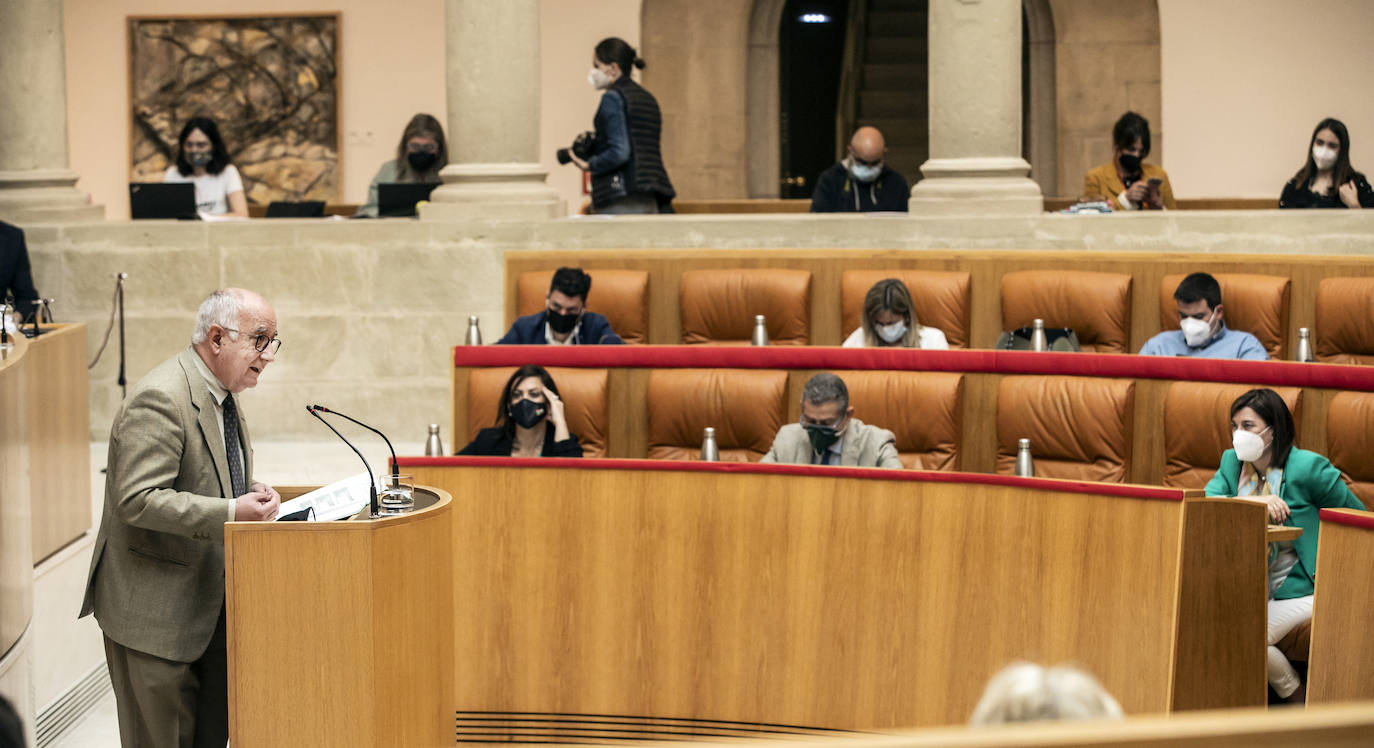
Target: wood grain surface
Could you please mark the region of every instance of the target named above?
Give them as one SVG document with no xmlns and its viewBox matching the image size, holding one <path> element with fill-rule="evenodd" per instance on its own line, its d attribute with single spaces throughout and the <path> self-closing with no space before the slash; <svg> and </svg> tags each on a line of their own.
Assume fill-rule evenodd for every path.
<svg viewBox="0 0 1374 748">
<path fill-rule="evenodd" d="M 1354 700 L 1374 700 L 1374 640 L 1369 633 L 1374 618 L 1374 589 L 1371 585 L 1370 573 L 1374 566 L 1374 529 L 1343 525 L 1323 520 L 1320 527 L 1309 662 L 1308 704 L 1331 703 Z M 1333 511 L 1340 514 L 1374 519 L 1374 513 L 1342 509 Z"/>
<path fill-rule="evenodd" d="M 33 611 L 33 575 L 30 485 L 30 459 L 27 396 L 31 379 L 30 370 L 35 364 L 32 345 L 20 336 L 15 341 L 15 347 L 0 355 L 0 656 L 9 651 L 28 627 Z"/>
<path fill-rule="evenodd" d="M 32 341 L 31 351 L 34 361 L 29 370 L 29 395 L 26 403 L 29 411 L 30 477 L 32 501 L 32 561 L 35 565 L 85 533 L 93 524 L 91 501 L 89 376 L 87 366 L 87 330 L 84 324 L 55 324 L 46 326 L 42 335 Z"/>
</svg>

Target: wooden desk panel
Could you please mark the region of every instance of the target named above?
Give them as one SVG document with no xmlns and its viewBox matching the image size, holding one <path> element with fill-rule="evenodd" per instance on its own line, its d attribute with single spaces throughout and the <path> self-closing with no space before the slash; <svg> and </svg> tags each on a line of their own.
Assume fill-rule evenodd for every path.
<svg viewBox="0 0 1374 748">
<path fill-rule="evenodd" d="M 1263 551 L 1244 554 L 1235 568 L 1217 570 L 1214 555 L 1184 552 L 1184 543 L 1216 549 L 1263 542 L 1263 508 L 1246 502 L 1183 501 L 1184 492 L 1153 488 L 1155 498 L 1108 497 L 1109 488 L 1053 481 L 905 473 L 799 467 L 677 465 L 620 461 L 401 459 L 417 481 L 453 492 L 456 707 L 460 712 L 604 714 L 840 729 L 875 729 L 960 723 L 967 719 L 987 678 L 1013 659 L 1079 662 L 1098 675 L 1131 714 L 1195 707 L 1181 682 L 1196 681 L 1229 706 L 1263 703 L 1263 648 L 1229 637 L 1234 631 L 1263 632 Z M 1238 575 L 1260 579 L 1247 606 L 1217 593 Z M 1227 665 L 1214 668 L 1178 653 L 1203 645 Z M 1229 522 L 1203 516 L 1184 527 L 1193 506 L 1226 509 Z M 1199 630 L 1229 616 L 1235 626 Z M 1187 577 L 1197 586 L 1182 596 L 1181 579 Z"/>
<path fill-rule="evenodd" d="M 90 464 L 89 383 L 87 364 L 87 329 L 83 324 L 55 324 L 32 342 L 34 365 L 29 368 L 29 409 L 32 510 L 32 561 L 35 565 L 79 537 L 92 527 Z"/>
<path fill-rule="evenodd" d="M 33 583 L 29 440 L 27 400 L 31 369 L 35 366 L 32 345 L 20 336 L 15 342 L 15 347 L 0 357 L 0 657 L 11 650 L 29 625 L 33 607 Z"/>
<path fill-rule="evenodd" d="M 1310 649 L 1307 702 L 1311 704 L 1374 699 L 1374 637 L 1370 633 L 1374 622 L 1374 592 L 1369 575 L 1374 568 L 1374 513 L 1345 509 L 1322 509 Z"/>
</svg>

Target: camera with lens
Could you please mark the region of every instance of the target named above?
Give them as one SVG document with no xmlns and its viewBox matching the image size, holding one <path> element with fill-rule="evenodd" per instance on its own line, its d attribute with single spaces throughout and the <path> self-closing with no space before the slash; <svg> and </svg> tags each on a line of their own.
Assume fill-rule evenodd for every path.
<svg viewBox="0 0 1374 748">
<path fill-rule="evenodd" d="M 557 150 L 556 154 L 559 164 L 565 165 L 571 162 L 573 154 L 583 161 L 590 159 L 594 152 L 595 135 L 591 130 L 580 134 L 575 138 L 571 147 Z"/>
</svg>

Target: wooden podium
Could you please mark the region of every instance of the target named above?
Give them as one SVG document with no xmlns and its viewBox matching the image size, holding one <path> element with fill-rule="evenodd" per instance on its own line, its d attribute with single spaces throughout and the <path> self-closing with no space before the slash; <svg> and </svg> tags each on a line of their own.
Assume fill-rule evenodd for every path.
<svg viewBox="0 0 1374 748">
<path fill-rule="evenodd" d="M 225 549 L 230 739 L 235 748 L 262 746 L 436 746 L 453 744 L 453 602 L 452 499 L 447 491 L 415 487 L 418 509 L 410 514 L 376 519 L 333 522 L 228 523 L 225 527 Z"/>
</svg>

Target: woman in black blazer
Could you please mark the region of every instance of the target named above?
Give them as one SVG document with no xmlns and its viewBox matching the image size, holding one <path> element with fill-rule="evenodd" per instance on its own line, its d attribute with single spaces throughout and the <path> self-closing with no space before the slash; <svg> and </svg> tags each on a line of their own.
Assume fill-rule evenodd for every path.
<svg viewBox="0 0 1374 748">
<path fill-rule="evenodd" d="M 537 365 L 526 365 L 513 373 L 504 387 L 494 427 L 480 430 L 473 440 L 456 454 L 463 455 L 531 457 L 582 457 L 582 450 L 575 435 L 569 432 L 564 413 L 564 405 L 558 394 L 556 385 L 546 370 Z"/>
</svg>

